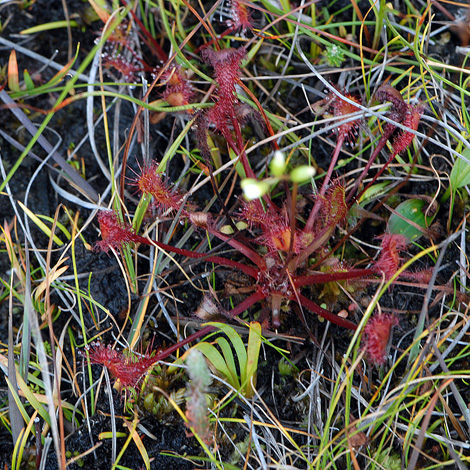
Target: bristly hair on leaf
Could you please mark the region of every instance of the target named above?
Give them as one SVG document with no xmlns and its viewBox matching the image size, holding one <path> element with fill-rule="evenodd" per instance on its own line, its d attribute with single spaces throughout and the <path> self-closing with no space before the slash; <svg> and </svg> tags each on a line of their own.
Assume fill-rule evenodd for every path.
<svg viewBox="0 0 470 470">
<path fill-rule="evenodd" d="M 387 356 L 389 343 L 393 326 L 398 326 L 398 319 L 394 316 L 390 314 L 377 314 L 370 318 L 364 329 L 363 337 L 364 349 L 368 358 L 373 365 L 380 366 L 385 364 Z"/>
<path fill-rule="evenodd" d="M 243 47 L 237 49 L 229 48 L 216 51 L 210 48 L 202 49 L 201 56 L 203 60 L 214 68 L 214 76 L 219 88 L 218 94 L 219 98 L 219 102 L 222 101 L 222 106 L 227 107 L 229 102 L 232 107 L 235 102 L 235 85 L 241 74 L 240 68 L 241 62 L 246 57 L 246 49 Z"/>
<path fill-rule="evenodd" d="M 233 27 L 234 30 L 241 30 L 242 33 L 249 29 L 253 28 L 251 15 L 249 10 L 247 6 L 239 0 L 230 0 L 230 13 L 231 19 L 227 21 L 228 26 Z"/>
<path fill-rule="evenodd" d="M 94 247 L 94 251 L 103 251 L 107 253 L 112 249 L 118 249 L 122 248 L 123 244 L 132 243 L 137 243 L 140 241 L 140 237 L 135 234 L 131 226 L 119 220 L 115 212 L 110 210 L 102 210 L 98 212 L 98 220 L 100 227 L 102 240 L 97 242 Z"/>
<path fill-rule="evenodd" d="M 154 357 L 147 352 L 142 355 L 126 355 L 122 352 L 111 348 L 111 345 L 106 346 L 97 341 L 86 347 L 92 364 L 98 364 L 107 368 L 111 375 L 118 381 L 121 388 L 135 387 L 143 376 L 147 374 L 156 361 Z"/>
<path fill-rule="evenodd" d="M 388 84 L 381 85 L 375 94 L 375 99 L 380 102 L 390 101 L 392 105 L 390 110 L 386 115 L 394 121 L 401 123 L 413 131 L 417 130 L 421 117 L 424 111 L 423 107 L 419 106 L 414 106 L 405 102 L 400 92 Z M 392 143 L 393 151 L 394 156 L 404 152 L 411 144 L 414 138 L 414 134 L 405 130 L 400 130 L 398 134 L 394 139 Z M 395 128 L 394 124 L 387 123 L 387 128 L 391 129 Z"/>
<path fill-rule="evenodd" d="M 137 186 L 142 193 L 151 195 L 157 208 L 165 210 L 173 210 L 178 211 L 181 207 L 183 201 L 183 197 L 177 191 L 173 190 L 165 180 L 165 176 L 157 171 L 158 167 L 158 163 L 152 163 L 143 168 L 140 175 L 136 179 L 135 186 Z"/>
<path fill-rule="evenodd" d="M 374 271 L 380 274 L 383 273 L 386 281 L 392 278 L 398 270 L 401 263 L 400 252 L 404 250 L 408 244 L 408 240 L 405 236 L 398 234 L 385 234 L 377 238 L 381 239 L 380 255 L 373 267 Z"/>
<path fill-rule="evenodd" d="M 208 162 L 210 159 L 210 152 L 207 152 L 207 132 L 210 123 L 215 126 L 216 130 L 222 134 L 229 143 L 232 139 L 232 135 L 233 125 L 237 125 L 240 122 L 235 107 L 238 103 L 236 95 L 236 85 L 241 73 L 240 66 L 243 59 L 246 55 L 246 50 L 242 47 L 238 49 L 230 48 L 216 51 L 208 47 L 202 50 L 201 55 L 202 59 L 214 68 L 214 76 L 218 86 L 218 92 L 216 97 L 214 106 L 206 113 L 200 113 L 197 122 L 196 138 L 203 153 Z"/>
<path fill-rule="evenodd" d="M 361 110 L 358 107 L 348 101 L 341 99 L 336 94 L 333 98 L 332 104 L 334 112 L 335 117 L 343 116 L 347 118 L 349 114 L 353 114 Z M 361 117 L 355 120 L 343 123 L 340 120 L 337 130 L 339 136 L 347 140 L 352 140 L 354 136 L 357 136 L 357 129 L 359 125 Z M 344 96 L 359 105 L 362 102 L 358 98 L 347 92 Z"/>
<path fill-rule="evenodd" d="M 240 214 L 241 220 L 245 220 L 248 224 L 251 230 L 254 227 L 258 228 L 262 228 L 268 224 L 270 220 L 270 216 L 263 207 L 261 201 L 258 199 L 248 201 L 242 200 L 242 206 Z"/>
<path fill-rule="evenodd" d="M 394 139 L 392 143 L 393 151 L 396 156 L 404 152 L 411 144 L 415 136 L 414 133 L 403 130 L 401 130 L 398 134 Z M 424 111 L 421 106 L 415 107 L 409 104 L 409 109 L 404 118 L 402 124 L 406 126 L 410 129 L 416 131 L 418 127 L 421 117 Z"/>
<path fill-rule="evenodd" d="M 320 209 L 320 218 L 319 222 L 325 227 L 333 227 L 342 222 L 347 216 L 349 208 L 345 200 L 345 189 L 342 183 L 338 180 L 334 180 L 328 188 L 324 197 L 317 195 L 322 198 Z"/>
</svg>

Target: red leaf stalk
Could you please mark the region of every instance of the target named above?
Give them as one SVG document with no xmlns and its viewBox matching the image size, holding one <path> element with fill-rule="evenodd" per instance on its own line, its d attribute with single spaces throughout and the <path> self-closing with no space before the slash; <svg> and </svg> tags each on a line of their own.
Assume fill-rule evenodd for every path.
<svg viewBox="0 0 470 470">
<path fill-rule="evenodd" d="M 380 102 L 390 101 L 392 105 L 387 117 L 392 120 L 402 124 L 416 132 L 422 114 L 424 110 L 419 106 L 415 107 L 405 102 L 399 92 L 388 84 L 381 86 L 378 90 L 375 95 L 376 100 Z M 383 165 L 379 171 L 363 190 L 356 197 L 357 200 L 369 187 L 373 185 L 395 157 L 400 153 L 404 152 L 412 143 L 414 136 L 413 132 L 402 130 L 395 138 L 392 143 L 392 152 L 387 162 Z M 395 124 L 388 122 L 384 129 L 384 132 L 370 158 L 356 182 L 353 188 L 346 199 L 348 203 L 356 193 L 359 186 L 369 171 L 373 163 L 395 131 L 397 127 Z"/>
<path fill-rule="evenodd" d="M 359 125 L 359 119 L 344 123 L 340 123 L 337 129 L 338 138 L 334 152 L 325 177 L 315 203 L 305 227 L 305 231 L 311 231 L 316 217 L 321 206 L 321 197 L 324 196 L 329 187 L 331 178 L 342 148 L 345 141 L 350 140 L 355 135 L 357 135 L 357 128 Z M 333 109 L 334 115 L 336 117 L 344 116 L 345 117 L 358 111 L 360 109 L 353 104 L 340 98 L 335 93 L 333 96 L 327 97 L 325 101 L 329 103 L 328 107 Z M 344 96 L 355 103 L 360 104 L 360 100 L 348 93 Z"/>
<path fill-rule="evenodd" d="M 130 225 L 120 221 L 114 211 L 99 211 L 98 218 L 101 230 L 102 240 L 96 243 L 94 249 L 108 253 L 110 249 L 121 249 L 123 245 L 130 243 L 139 243 L 151 246 L 156 246 L 162 250 L 195 259 L 207 260 L 208 262 L 212 262 L 237 269 L 254 278 L 257 278 L 257 270 L 250 266 L 228 259 L 218 256 L 207 255 L 203 253 L 199 253 L 165 244 L 158 241 L 149 239 L 136 234 Z"/>
</svg>

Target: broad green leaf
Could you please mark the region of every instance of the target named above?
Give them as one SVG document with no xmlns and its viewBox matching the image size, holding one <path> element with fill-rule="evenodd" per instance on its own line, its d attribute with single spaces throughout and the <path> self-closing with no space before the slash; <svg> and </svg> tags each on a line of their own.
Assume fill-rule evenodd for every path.
<svg viewBox="0 0 470 470">
<path fill-rule="evenodd" d="M 390 217 L 388 223 L 388 232 L 392 234 L 399 234 L 404 236 L 410 241 L 414 241 L 421 237 L 425 231 L 431 224 L 437 214 L 437 210 L 429 211 L 430 214 L 432 211 L 432 216 L 426 216 L 425 214 L 428 204 L 425 200 L 419 199 L 408 199 L 397 206 L 394 213 Z"/>
<path fill-rule="evenodd" d="M 466 161 L 458 157 L 452 169 L 450 176 L 450 181 L 452 190 L 455 191 L 460 188 L 464 186 L 470 185 L 470 164 Z M 462 151 L 462 156 L 469 160 L 470 160 L 470 149 L 466 148 Z"/>
<path fill-rule="evenodd" d="M 231 373 L 223 357 L 216 347 L 211 344 L 205 342 L 201 342 L 194 346 L 194 348 L 202 352 L 207 359 L 213 366 L 229 383 L 235 387 L 236 384 L 231 383 Z"/>
<path fill-rule="evenodd" d="M 262 339 L 261 331 L 262 332 L 260 323 L 256 322 L 252 322 L 250 325 L 250 329 L 247 352 L 247 365 L 246 376 L 242 376 L 242 386 L 245 392 L 244 395 L 248 398 L 252 397 L 254 393 L 254 387 L 256 384 L 256 376 L 258 368 L 258 363 L 259 355 Z"/>
<path fill-rule="evenodd" d="M 238 375 L 232 350 L 228 341 L 224 337 L 220 337 L 216 339 L 216 341 L 222 351 L 227 366 L 230 371 L 231 383 L 233 384 L 237 384 L 236 388 L 239 389 L 240 385 Z"/>
<path fill-rule="evenodd" d="M 240 370 L 240 376 L 243 378 L 246 374 L 247 354 L 246 349 L 240 335 L 236 332 L 234 328 L 230 326 L 223 323 L 217 322 L 212 322 L 207 324 L 209 324 L 214 326 L 219 329 L 226 334 L 229 339 L 234 347 L 236 353 L 238 358 Z"/>
</svg>

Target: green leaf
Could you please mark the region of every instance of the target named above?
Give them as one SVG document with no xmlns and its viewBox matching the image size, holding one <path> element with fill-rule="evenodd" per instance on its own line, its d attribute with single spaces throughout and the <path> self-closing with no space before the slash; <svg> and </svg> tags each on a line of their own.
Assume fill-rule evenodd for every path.
<svg viewBox="0 0 470 470">
<path fill-rule="evenodd" d="M 232 383 L 231 378 L 231 372 L 226 363 L 223 357 L 216 347 L 211 344 L 204 342 L 199 342 L 194 348 L 202 352 L 207 359 L 213 366 L 222 377 L 228 381 L 231 385 L 238 389 L 237 384 Z"/>
<path fill-rule="evenodd" d="M 247 364 L 246 375 L 242 377 L 242 385 L 245 397 L 250 398 L 254 395 L 254 387 L 256 384 L 256 376 L 258 368 L 258 363 L 259 355 L 262 339 L 261 331 L 262 331 L 260 323 L 256 322 L 252 322 L 250 325 L 250 329 L 247 352 Z"/>
<path fill-rule="evenodd" d="M 214 326 L 219 329 L 227 335 L 233 346 L 237 355 L 239 363 L 240 371 L 240 375 L 242 378 L 246 376 L 247 354 L 244 344 L 238 333 L 236 332 L 234 328 L 230 326 L 223 323 L 217 322 L 208 323 Z"/>
<path fill-rule="evenodd" d="M 377 198 L 386 194 L 394 185 L 389 182 L 381 182 L 376 184 L 375 184 L 370 187 L 364 192 L 360 198 L 359 203 L 362 207 L 366 205 L 373 200 Z"/>
<path fill-rule="evenodd" d="M 13 386 L 7 377 L 5 377 L 7 384 L 14 400 L 25 422 L 29 422 L 29 416 L 22 403 L 17 391 Z"/>
<path fill-rule="evenodd" d="M 388 223 L 388 232 L 392 234 L 399 234 L 405 236 L 409 241 L 414 241 L 421 237 L 425 231 L 431 224 L 437 214 L 437 210 L 428 211 L 434 215 L 426 217 L 425 213 L 428 207 L 428 203 L 424 200 L 420 199 L 408 199 L 401 203 L 395 208 L 395 212 L 390 217 Z"/>
<path fill-rule="evenodd" d="M 20 34 L 24 35 L 37 33 L 44 31 L 49 31 L 55 29 L 60 29 L 65 28 L 69 25 L 71 27 L 79 27 L 78 23 L 74 20 L 69 21 L 63 20 L 53 22 L 41 24 L 21 31 Z"/>
<path fill-rule="evenodd" d="M 458 158 L 455 163 L 452 169 L 450 176 L 450 181 L 452 190 L 455 191 L 460 188 L 464 186 L 470 185 L 470 164 L 465 160 Z M 462 151 L 462 156 L 469 160 L 470 160 L 470 149 L 466 148 Z"/>
<path fill-rule="evenodd" d="M 230 375 L 231 379 L 230 383 L 237 384 L 236 388 L 240 390 L 240 385 L 234 357 L 232 350 L 228 341 L 223 337 L 219 337 L 216 341 L 221 349 L 224 356 L 225 360 L 227 366 L 230 371 Z"/>
<path fill-rule="evenodd" d="M 19 389 L 22 391 L 26 399 L 33 408 L 38 411 L 39 415 L 44 419 L 44 421 L 51 425 L 50 417 L 48 412 L 36 396 L 31 390 L 30 388 L 19 374 L 17 374 L 17 380 Z M 37 396 L 40 397 L 39 393 Z"/>
<path fill-rule="evenodd" d="M 19 201 L 17 202 L 20 206 L 28 216 L 37 226 L 40 230 L 41 230 L 50 238 L 52 234 L 51 229 L 39 219 L 39 217 L 31 211 Z M 63 246 L 65 244 L 55 235 L 53 235 L 53 239 L 55 243 L 59 246 Z"/>
<path fill-rule="evenodd" d="M 69 240 L 71 239 L 71 235 L 64 225 L 57 221 L 56 222 L 56 226 L 67 238 Z M 36 216 L 40 219 L 48 221 L 51 225 L 54 223 L 54 218 L 44 215 L 36 214 Z"/>
<path fill-rule="evenodd" d="M 34 90 L 35 86 L 33 81 L 27 69 L 24 69 L 24 71 L 23 75 L 26 87 L 28 91 L 30 91 Z"/>
</svg>

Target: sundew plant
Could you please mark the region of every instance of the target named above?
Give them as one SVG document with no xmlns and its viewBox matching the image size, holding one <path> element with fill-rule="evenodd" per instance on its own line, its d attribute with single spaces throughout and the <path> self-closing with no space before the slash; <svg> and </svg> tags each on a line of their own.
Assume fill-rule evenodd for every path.
<svg viewBox="0 0 470 470">
<path fill-rule="evenodd" d="M 402 469 L 467 468 L 469 461 L 470 412 L 468 407 L 469 203 L 470 166 L 468 68 L 469 8 L 457 2 L 324 0 L 312 2 L 257 0 L 202 1 L 174 0 L 91 0 L 80 2 L 22 0 L 0 4 L 1 77 L 0 180 L 0 264 L 1 366 L 4 371 L 0 431 L 3 437 L 2 468 L 76 468 L 145 469 L 176 468 Z"/>
</svg>

